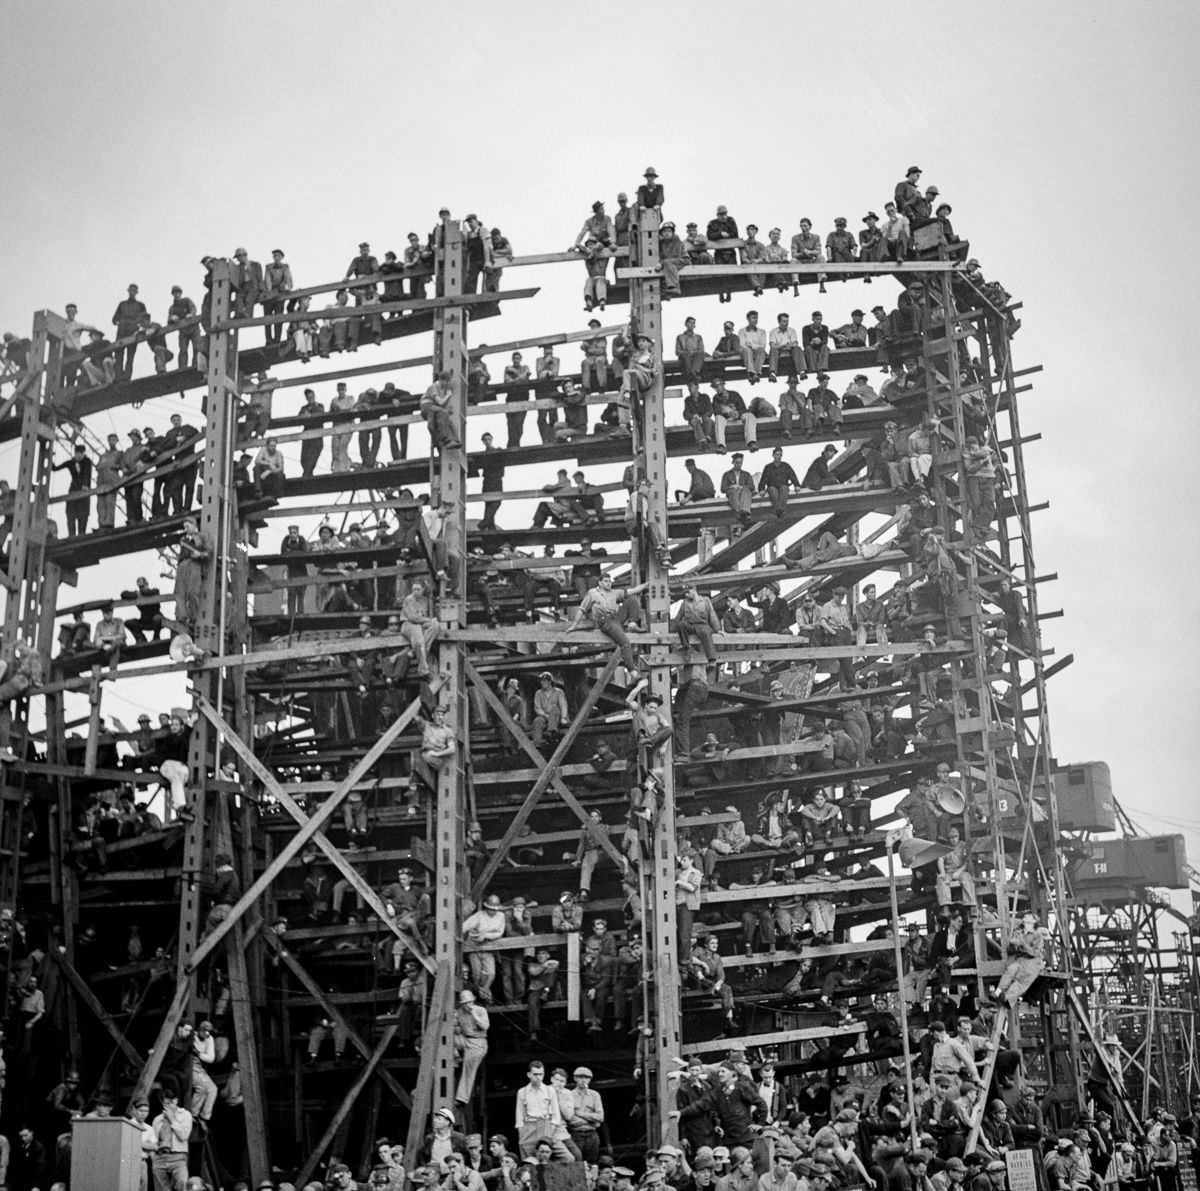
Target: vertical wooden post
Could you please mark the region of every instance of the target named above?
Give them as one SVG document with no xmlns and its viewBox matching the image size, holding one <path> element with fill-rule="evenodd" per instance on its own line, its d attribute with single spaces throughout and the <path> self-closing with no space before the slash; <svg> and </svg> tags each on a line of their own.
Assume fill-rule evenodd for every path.
<svg viewBox="0 0 1200 1191">
<path fill-rule="evenodd" d="M 655 1096 L 647 1101 L 649 1140 L 667 1141 L 670 1111 L 674 1109 L 674 1086 L 668 1078 L 681 1045 L 680 1003 L 681 989 L 676 918 L 676 818 L 673 744 L 667 743 L 668 762 L 664 767 L 664 804 L 655 827 L 649 871 L 649 897 L 644 906 L 653 948 L 645 957 L 653 966 L 653 1041 Z M 669 542 L 667 458 L 661 290 L 660 278 L 638 278 L 631 282 L 631 314 L 635 334 L 650 336 L 656 364 L 652 384 L 640 399 L 641 417 L 637 417 L 638 397 L 634 394 L 634 456 L 640 457 L 649 486 L 649 519 L 661 544 Z M 637 551 L 635 578 L 648 584 L 645 599 L 651 632 L 665 632 L 670 618 L 669 574 L 652 550 Z M 635 266 L 658 266 L 660 217 L 657 212 L 642 210 L 630 245 Z M 671 672 L 664 647 L 651 649 L 650 689 L 668 709 L 671 704 Z"/>
<path fill-rule="evenodd" d="M 244 924 L 238 921 L 226 942 L 225 952 L 238 1061 L 244 1099 L 244 1115 L 251 1180 L 255 1185 L 271 1176 L 264 1107 L 263 1087 L 259 1060 L 255 1011 L 248 978 Z M 213 849 L 234 856 L 233 838 L 227 793 L 219 790 L 213 800 Z"/>
<path fill-rule="evenodd" d="M 21 430 L 12 529 L 7 546 L 9 584 L 5 601 L 4 636 L 7 642 L 32 639 L 42 605 L 43 568 L 48 522 L 49 494 L 56 411 L 51 399 L 58 385 L 61 362 L 61 340 L 51 334 L 51 326 L 61 321 L 45 310 L 35 313 L 28 362 L 30 375 L 22 385 Z M 9 745 L 8 724 L 0 724 L 0 745 Z"/>
<path fill-rule="evenodd" d="M 236 423 L 236 379 L 228 374 L 231 366 L 236 369 L 236 333 L 216 329 L 209 335 L 204 454 L 202 458 L 202 501 L 198 517 L 199 529 L 212 551 L 205 573 L 200 613 L 192 635 L 200 647 L 215 654 L 224 648 L 222 632 L 226 577 L 224 562 L 229 546 L 228 532 L 233 443 Z M 181 886 L 177 979 L 190 982 L 190 995 L 195 995 L 195 974 L 188 971 L 188 962 L 201 934 L 202 880 L 211 856 L 206 775 L 208 768 L 217 768 L 210 722 L 201 716 L 192 728 L 189 757 L 190 805 L 194 818 L 185 826 Z M 227 260 L 217 260 L 211 270 L 211 325 L 220 328 L 229 318 L 232 290 L 232 266 Z M 208 670 L 196 676 L 197 691 L 219 708 L 220 676 Z"/>
<path fill-rule="evenodd" d="M 97 766 L 99 736 L 101 723 L 101 705 L 100 668 L 94 665 L 91 671 L 88 692 L 89 705 L 88 732 L 85 747 L 84 774 L 89 776 L 94 774 Z"/>
<path fill-rule="evenodd" d="M 422 1059 L 433 1063 L 432 1080 L 419 1083 L 411 1115 L 423 1130 L 433 1107 L 454 1101 L 456 1059 L 454 1045 L 455 989 L 462 964 L 462 904 L 469 890 L 463 860 L 465 836 L 465 758 L 463 750 L 438 773 L 435 810 L 435 850 L 433 902 L 436 969 L 449 983 L 444 997 L 431 1003 L 431 1012 L 437 1014 L 435 1048 Z M 434 372 L 450 372 L 453 396 L 449 413 L 457 448 L 431 447 L 431 487 L 434 507 L 446 510 L 442 533 L 446 558 L 446 578 L 433 580 L 432 588 L 436 593 L 436 616 L 443 631 L 466 623 L 466 383 L 465 310 L 460 307 L 444 307 L 435 311 Z M 463 645 L 442 639 L 436 645 L 436 669 L 442 685 L 439 698 L 446 709 L 446 720 L 460 742 L 467 740 L 467 700 Z M 463 293 L 463 244 L 459 223 L 448 219 L 443 222 L 436 265 L 440 296 L 453 297 Z"/>
</svg>

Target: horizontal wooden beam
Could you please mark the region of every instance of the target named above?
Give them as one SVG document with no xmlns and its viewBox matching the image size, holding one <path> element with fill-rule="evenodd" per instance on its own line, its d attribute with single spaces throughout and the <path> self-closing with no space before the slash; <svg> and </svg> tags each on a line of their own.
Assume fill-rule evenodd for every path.
<svg viewBox="0 0 1200 1191">
<path fill-rule="evenodd" d="M 686 1044 L 681 1047 L 681 1055 L 704 1054 L 716 1051 L 750 1047 L 760 1048 L 772 1045 L 805 1041 L 822 1041 L 829 1038 L 866 1034 L 866 1024 L 860 1022 L 845 1026 L 819 1026 L 732 1037 L 722 1037 Z"/>
<path fill-rule="evenodd" d="M 432 311 L 532 298 L 541 290 L 537 287 L 527 289 L 447 296 L 438 298 L 409 299 L 366 306 L 329 307 L 321 309 L 235 319 L 213 324 L 212 331 L 217 332 L 296 322 L 331 322 L 374 317 L 392 313 Z"/>
<path fill-rule="evenodd" d="M 858 955 L 872 952 L 891 951 L 895 945 L 891 939 L 881 939 L 806 947 L 795 950 L 779 950 L 774 952 L 727 956 L 722 957 L 723 966 L 727 969 L 810 959 L 821 959 L 847 955 Z"/>
<path fill-rule="evenodd" d="M 808 880 L 749 888 L 707 891 L 701 895 L 702 904 L 708 905 L 749 901 L 787 901 L 820 894 L 838 894 L 890 888 L 888 878 L 865 878 L 832 881 L 828 880 Z M 908 881 L 907 877 L 898 877 L 897 887 L 907 887 Z M 786 777 L 779 777 L 780 785 L 787 785 Z M 853 775 L 854 770 L 842 770 L 845 775 Z"/>
<path fill-rule="evenodd" d="M 731 276 L 813 276 L 824 273 L 828 276 L 876 276 L 956 272 L 962 267 L 958 262 L 931 260 L 926 261 L 898 263 L 868 262 L 803 262 L 702 265 L 683 265 L 679 271 L 679 275 L 693 278 Z M 617 267 L 616 278 L 621 281 L 662 277 L 662 268 L 649 267 Z"/>
</svg>

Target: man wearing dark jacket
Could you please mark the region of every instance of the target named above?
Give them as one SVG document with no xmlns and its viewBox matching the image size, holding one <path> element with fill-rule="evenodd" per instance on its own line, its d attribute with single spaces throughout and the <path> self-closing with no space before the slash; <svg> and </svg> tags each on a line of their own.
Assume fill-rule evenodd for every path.
<svg viewBox="0 0 1200 1191">
<path fill-rule="evenodd" d="M 759 485 L 759 492 L 768 496 L 775 515 L 780 518 L 785 517 L 789 489 L 800 489 L 800 482 L 791 464 L 784 461 L 782 448 L 774 447 L 772 454 L 772 462 L 766 465 L 761 474 Z"/>
<path fill-rule="evenodd" d="M 9 1165 L 6 1185 L 9 1191 L 28 1191 L 45 1186 L 45 1180 L 48 1173 L 46 1152 L 44 1146 L 35 1139 L 32 1129 L 26 1125 L 19 1129 L 17 1143 L 12 1149 Z"/>
<path fill-rule="evenodd" d="M 676 1095 L 676 1103 L 680 1113 L 680 1137 L 688 1145 L 688 1152 L 694 1155 L 702 1146 L 714 1147 L 717 1141 L 714 1119 L 707 1102 L 710 1086 L 700 1059 L 693 1055 L 686 1070 L 683 1074 Z M 694 1113 L 686 1112 L 690 1107 L 703 1101 L 703 1107 Z"/>
<path fill-rule="evenodd" d="M 763 1103 L 754 1084 L 747 1079 L 740 1078 L 734 1068 L 724 1064 L 717 1068 L 717 1085 L 703 1097 L 671 1115 L 684 1122 L 707 1112 L 715 1116 L 723 1132 L 724 1145 L 749 1147 L 753 1144 L 754 1136 L 750 1128 L 754 1117 L 762 1111 Z"/>
</svg>

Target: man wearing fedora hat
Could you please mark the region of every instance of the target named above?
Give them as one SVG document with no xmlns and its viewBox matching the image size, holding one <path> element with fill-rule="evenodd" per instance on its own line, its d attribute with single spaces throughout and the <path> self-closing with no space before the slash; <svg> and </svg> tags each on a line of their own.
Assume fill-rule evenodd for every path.
<svg viewBox="0 0 1200 1191">
<path fill-rule="evenodd" d="M 901 214 L 910 215 L 910 207 L 922 198 L 919 183 L 922 172 L 921 167 L 913 165 L 907 170 L 905 177 L 894 186 L 894 205 Z"/>
<path fill-rule="evenodd" d="M 882 260 L 883 246 L 883 234 L 878 226 L 879 216 L 873 211 L 869 210 L 862 220 L 865 225 L 858 234 L 859 246 L 859 261 L 864 262 L 877 262 Z M 866 277 L 867 284 L 872 280 Z"/>
<path fill-rule="evenodd" d="M 637 203 L 640 210 L 654 209 L 660 212 L 665 200 L 665 193 L 662 185 L 657 181 L 658 175 L 653 166 L 648 166 L 644 173 L 645 182 L 639 186 L 637 193 Z"/>
</svg>

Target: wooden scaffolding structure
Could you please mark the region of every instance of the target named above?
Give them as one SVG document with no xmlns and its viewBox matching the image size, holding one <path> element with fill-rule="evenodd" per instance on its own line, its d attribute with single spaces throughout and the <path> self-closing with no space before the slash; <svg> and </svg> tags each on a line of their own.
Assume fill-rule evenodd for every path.
<svg viewBox="0 0 1200 1191">
<path fill-rule="evenodd" d="M 617 878 L 628 870 L 616 825 L 591 826 L 588 810 L 625 807 L 628 786 L 648 776 L 636 752 L 598 777 L 586 757 L 624 707 L 618 655 L 605 633 L 553 623 L 480 624 L 473 547 L 578 542 L 579 530 L 482 531 L 469 514 L 468 478 L 481 459 L 466 447 L 469 418 L 550 410 L 557 403 L 524 383 L 472 391 L 472 361 L 501 350 L 582 340 L 594 331 L 567 332 L 491 347 L 470 344 L 472 325 L 537 289 L 465 294 L 460 226 L 443 222 L 432 277 L 437 295 L 380 306 L 384 339 L 433 332 L 430 356 L 282 378 L 279 388 L 427 364 L 450 375 L 453 445 L 366 472 L 286 480 L 284 498 L 316 501 L 352 487 L 365 496 L 346 510 L 410 508 L 400 489 L 426 483 L 441 540 L 422 532 L 416 561 L 383 547 L 341 552 L 358 582 L 391 584 L 421 571 L 434 575 L 436 632 L 430 678 L 386 692 L 365 733 L 346 663 L 383 656 L 388 637 L 347 635 L 357 618 L 325 613 L 284 616 L 250 610 L 279 554 L 255 550 L 256 531 L 297 506 L 241 499 L 232 480 L 253 375 L 280 364 L 277 348 L 239 350 L 239 333 L 297 316 L 234 317 L 229 261 L 213 265 L 206 368 L 73 393 L 62 386 L 62 319 L 38 313 L 29 363 L 0 438 L 20 437 L 21 453 L 5 608 L 6 638 L 35 642 L 47 680 L 0 723 L 0 740 L 23 758 L 5 771 L 0 840 L 9 840 L 28 782 L 52 787 L 50 856 L 21 875 L 18 846 L 0 848 L 2 904 L 50 906 L 70 994 L 58 999 L 72 1060 L 81 1028 L 102 1027 L 137 1073 L 122 1091 L 150 1089 L 182 1019 L 214 1008 L 214 987 L 226 985 L 243 1085 L 250 1174 L 257 1182 L 288 1144 L 306 1152 L 301 1183 L 325 1154 L 372 1133 L 394 1107 L 406 1114 L 412 1155 L 435 1106 L 453 1101 L 460 1060 L 455 1043 L 456 992 L 469 951 L 492 950 L 503 964 L 539 943 L 565 945 L 550 929 L 496 944 L 464 946 L 461 921 L 487 890 L 525 888 L 511 861 L 521 847 L 556 848 L 592 831 L 606 875 L 588 911 L 618 912 Z M 846 772 L 762 773 L 761 761 L 804 752 L 803 743 L 735 749 L 707 778 L 667 740 L 656 745 L 660 799 L 632 885 L 641 903 L 644 959 L 635 996 L 646 1017 L 635 1077 L 609 1081 L 632 1099 L 651 1138 L 670 1135 L 677 1058 L 736 1044 L 781 1050 L 781 1066 L 797 1072 L 829 1062 L 804 1045 L 861 1034 L 755 975 L 742 992 L 742 1034 L 723 1037 L 708 998 L 688 989 L 677 934 L 675 881 L 680 834 L 730 818 L 715 807 L 786 785 L 796 793 L 851 777 L 875 800 L 906 788 L 942 755 L 958 763 L 965 796 L 982 813 L 969 841 L 993 917 L 980 919 L 976 967 L 957 975 L 979 987 L 999 970 L 987 947 L 1007 940 L 1016 910 L 1031 907 L 1057 924 L 1061 954 L 1038 1020 L 1013 1018 L 1008 1028 L 1041 1054 L 1044 1083 L 1078 1093 L 1080 1076 L 1069 1060 L 1074 1019 L 1059 1012 L 1073 963 L 1055 817 L 1046 695 L 1047 653 L 1040 646 L 1037 575 L 1026 474 L 1018 401 L 1023 376 L 1012 364 L 1007 310 L 992 306 L 932 236 L 916 261 L 837 266 L 837 277 L 923 282 L 907 342 L 927 379 L 891 404 L 847 412 L 842 426 L 816 430 L 805 443 L 844 442 L 831 467 L 841 487 L 799 493 L 780 518 L 764 519 L 712 549 L 733 518 L 721 500 L 679 507 L 669 499 L 667 460 L 696 451 L 692 431 L 667 412 L 678 371 L 667 361 L 657 212 L 641 211 L 608 302 L 629 302 L 631 327 L 649 338 L 654 367 L 588 403 L 627 406 L 628 430 L 509 449 L 505 463 L 628 464 L 649 490 L 630 531 L 619 514 L 587 529 L 594 542 L 620 543 L 603 561 L 624 587 L 644 588 L 645 629 L 630 634 L 664 706 L 690 657 L 671 629 L 671 609 L 686 576 L 714 595 L 746 595 L 775 580 L 791 585 L 788 600 L 892 570 L 910 576 L 911 559 L 885 542 L 901 497 L 863 481 L 870 445 L 889 420 L 937 419 L 939 443 L 930 489 L 957 563 L 939 602 L 922 616 L 937 640 L 814 646 L 772 633 L 717 635 L 718 662 L 799 680 L 781 710 L 836 718 L 853 693 L 836 688 L 837 664 L 889 661 L 897 698 L 938 697 L 950 711 L 952 742 Z M 50 536 L 49 470 L 59 429 L 124 403 L 182 389 L 204 389 L 201 530 L 213 548 L 194 637 L 203 660 L 164 660 L 165 645 L 131 648 L 112 677 L 52 657 L 60 585 L 102 557 L 164 545 L 179 529 L 177 517 L 56 543 Z M 157 775 L 107 769 L 96 748 L 104 682 L 186 672 L 197 714 L 189 760 L 192 819 L 161 834 L 180 843 L 177 861 L 136 869 L 117 885 L 146 913 L 178 912 L 169 975 L 160 958 L 136 1005 L 117 1024 L 107 986 L 79 972 L 77 922 L 97 889 L 113 890 L 113 873 L 79 870 L 74 801 L 88 782 L 156 784 Z M 286 921 L 300 873 L 324 864 L 368 915 L 371 946 L 390 940 L 430 976 L 421 1062 L 389 1053 L 397 1032 L 387 988 L 332 994 L 323 983 L 318 947 L 365 934 L 359 925 L 296 926 Z M 567 675 L 576 711 L 550 750 L 505 714 L 495 681 L 553 664 Z M 887 878 L 822 879 L 816 861 L 796 864 L 776 895 L 844 897 L 844 922 L 888 924 Z M 363 871 L 404 860 L 426 872 L 435 927 L 432 951 L 400 924 Z M 748 291 L 752 274 L 809 286 L 830 266 L 685 266 L 679 275 L 684 297 Z M 981 525 L 961 461 L 971 433 L 1008 457 L 993 533 Z M 305 1070 L 296 1018 L 319 1011 L 363 1060 L 348 1083 L 320 1063 Z M 423 420 L 413 413 L 271 419 L 280 441 L 393 429 Z M 503 1074 L 474 1096 L 476 1121 L 513 1085 L 533 1049 L 502 1011 L 489 1067 Z M 1029 620 L 1023 647 L 994 672 L 987 636 L 1000 580 L 1015 584 Z M 726 958 L 734 974 L 892 949 L 869 940 Z M 387 842 L 363 853 L 330 837 L 348 799 L 370 795 Z M 461 747 L 455 762 L 435 772 L 422 767 L 416 723 L 441 705 Z M 207 919 L 206 893 L 216 853 L 232 853 L 245 891 L 222 919 Z M 64 696 L 90 693 L 92 742 L 82 762 L 66 754 Z M 770 702 L 760 684 L 728 682 L 712 691 L 712 717 L 756 713 Z M 894 843 L 882 821 L 866 837 L 834 839 L 828 854 L 867 862 L 889 855 Z M 729 887 L 704 893 L 703 906 L 738 915 L 762 893 Z M 818 562 L 813 550 L 825 530 L 869 545 L 852 557 Z M 567 1020 L 578 1019 L 578 938 L 567 940 Z M 861 370 L 877 364 L 874 349 L 835 350 L 831 370 Z M 475 820 L 487 825 L 488 855 L 475 870 L 466 831 Z M 33 701 L 45 701 L 46 757 L 34 761 Z M 787 442 L 775 420 L 760 426 L 759 449 Z M 574 259 L 562 254 L 516 259 L 505 269 Z M 930 907 L 901 880 L 907 914 Z M 500 573 L 533 569 L 529 560 L 489 561 Z M 1049 791 L 1047 822 L 1034 812 L 1034 787 Z M 946 666 L 943 685 L 921 686 L 920 672 Z M 571 1048 L 585 1062 L 606 1054 L 600 1045 Z M 343 778 L 311 780 L 313 771 L 341 768 Z M 306 297 L 341 288 L 341 281 L 300 291 Z M 150 961 L 118 974 L 139 982 Z M 307 1085 L 328 1078 L 318 1106 Z M 547 828 L 528 832 L 535 811 Z"/>
</svg>

